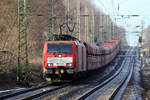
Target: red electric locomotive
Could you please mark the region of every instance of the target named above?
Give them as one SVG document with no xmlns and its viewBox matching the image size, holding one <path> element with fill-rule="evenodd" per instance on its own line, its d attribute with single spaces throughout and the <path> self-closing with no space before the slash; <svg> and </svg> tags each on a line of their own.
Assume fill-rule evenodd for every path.
<svg viewBox="0 0 150 100">
<path fill-rule="evenodd" d="M 69 79 L 77 75 L 77 73 L 81 72 L 86 71 L 86 50 L 84 44 L 76 40 L 77 41 L 49 41 L 45 42 L 44 46 L 43 57 L 43 70 L 44 74 L 47 78 L 51 78 L 52 80 L 59 79 L 64 79 L 69 78 Z"/>
</svg>

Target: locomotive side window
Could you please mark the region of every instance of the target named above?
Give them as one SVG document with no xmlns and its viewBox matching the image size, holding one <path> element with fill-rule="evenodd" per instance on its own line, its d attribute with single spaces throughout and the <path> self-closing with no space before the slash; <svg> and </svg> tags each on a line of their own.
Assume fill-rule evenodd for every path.
<svg viewBox="0 0 150 100">
<path fill-rule="evenodd" d="M 72 53 L 72 44 L 48 44 L 48 53 Z"/>
</svg>

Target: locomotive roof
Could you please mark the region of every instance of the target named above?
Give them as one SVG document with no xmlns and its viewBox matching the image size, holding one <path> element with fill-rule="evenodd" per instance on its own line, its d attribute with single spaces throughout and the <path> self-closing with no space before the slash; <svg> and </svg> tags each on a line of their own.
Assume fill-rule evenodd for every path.
<svg viewBox="0 0 150 100">
<path fill-rule="evenodd" d="M 54 40 L 55 41 L 77 41 L 78 39 L 72 36 L 67 34 L 63 34 L 59 35 L 55 34 L 54 36 L 53 34 Z"/>
<path fill-rule="evenodd" d="M 81 42 L 76 40 L 77 41 L 47 41 L 44 43 L 48 43 L 52 44 L 55 43 L 53 44 L 57 43 L 55 44 L 59 43 L 57 44 L 62 43 L 69 43 L 67 44 L 72 43 L 70 44 L 75 43 L 77 45 L 83 45 L 81 46 L 85 45 Z"/>
</svg>

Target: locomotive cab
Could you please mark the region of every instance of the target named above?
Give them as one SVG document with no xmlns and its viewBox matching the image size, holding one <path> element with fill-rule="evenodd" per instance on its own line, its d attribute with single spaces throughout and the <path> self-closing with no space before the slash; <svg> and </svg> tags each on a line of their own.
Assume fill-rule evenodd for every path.
<svg viewBox="0 0 150 100">
<path fill-rule="evenodd" d="M 44 62 L 43 65 L 44 63 L 43 71 L 46 76 L 46 77 L 50 77 L 51 79 L 60 78 L 66 77 L 66 75 L 68 75 L 67 77 L 74 76 L 73 75 L 75 70 L 76 62 L 76 45 L 74 41 L 52 41 L 50 42 L 45 42 L 44 47 L 43 58 Z"/>
</svg>

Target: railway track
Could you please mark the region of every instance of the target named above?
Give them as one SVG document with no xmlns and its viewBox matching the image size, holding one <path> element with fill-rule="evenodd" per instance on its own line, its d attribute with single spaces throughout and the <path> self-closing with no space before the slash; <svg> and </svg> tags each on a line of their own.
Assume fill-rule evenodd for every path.
<svg viewBox="0 0 150 100">
<path fill-rule="evenodd" d="M 94 99 L 101 100 L 121 100 L 122 95 L 132 75 L 133 68 L 134 62 L 134 55 L 132 54 L 133 49 L 131 49 L 125 54 L 127 55 L 131 55 L 130 57 L 128 56 L 126 57 L 125 55 L 125 59 L 122 64 L 119 70 L 111 77 L 105 81 L 93 88 L 88 91 L 80 96 L 75 100 L 85 100 L 83 99 L 89 100 L 93 99 L 96 100 Z M 125 67 L 126 69 L 126 70 L 124 69 Z"/>
<path fill-rule="evenodd" d="M 34 99 L 39 97 L 43 95 L 48 93 L 53 92 L 66 87 L 70 85 L 67 83 L 57 86 L 55 86 L 51 83 L 49 84 L 47 84 L 42 86 L 31 88 L 25 90 L 12 93 L 6 95 L 0 96 L 0 100 L 25 100 Z"/>
<path fill-rule="evenodd" d="M 57 91 L 63 90 L 63 88 L 67 90 L 68 88 L 72 88 L 69 84 L 65 84 L 58 86 L 54 86 L 51 84 L 47 84 L 47 85 L 34 88 L 29 89 L 22 91 L 6 95 L 0 97 L 0 100 L 22 100 L 37 99 L 41 99 L 41 98 L 49 96 L 50 95 L 48 94 L 53 95 L 54 92 L 55 94 L 55 92 L 59 94 Z M 133 59 L 128 56 L 125 56 L 124 55 L 125 61 L 124 59 L 123 63 L 116 73 L 110 78 L 109 78 L 105 81 L 101 83 L 97 86 L 96 87 L 91 89 L 85 93 L 79 96 L 78 96 L 77 100 L 81 100 L 90 98 L 89 100 L 94 97 L 91 96 L 94 95 L 96 91 L 97 92 L 101 91 L 100 89 L 104 88 L 104 87 L 110 83 L 112 83 L 113 79 L 114 81 L 116 77 L 119 76 L 126 63 L 130 62 L 130 59 Z M 109 99 L 113 99 L 115 98 L 117 94 L 120 89 L 116 89 L 116 92 L 112 93 L 113 94 L 109 96 Z M 123 80 L 120 85 L 119 84 L 118 88 L 120 87 L 121 89 L 121 87 L 124 82 Z M 126 55 L 130 55 L 130 54 L 129 50 L 126 54 Z M 123 56 L 119 56 L 119 57 L 123 57 Z M 130 73 L 133 71 L 129 71 Z M 126 79 L 128 79 L 127 76 Z M 103 100 L 102 98 L 101 100 Z"/>
<path fill-rule="evenodd" d="M 51 94 L 49 94 L 43 98 L 41 99 L 48 100 L 75 100 L 75 99 L 86 91 L 90 89 L 88 88 L 90 88 L 96 85 L 96 84 L 100 84 L 101 83 L 105 80 L 109 78 L 111 76 L 117 71 L 115 70 L 118 70 L 120 65 L 124 58 L 116 58 L 113 62 L 113 63 L 109 65 L 111 67 L 107 67 L 112 69 L 102 69 L 99 71 L 97 71 L 93 73 L 89 74 L 90 76 L 91 74 L 94 76 L 88 77 L 87 75 L 86 79 L 82 79 L 82 78 L 78 80 L 74 80 L 76 81 L 72 84 L 71 83 L 71 87 L 67 89 L 62 90 L 58 92 L 55 92 Z M 114 63 L 118 61 L 121 63 Z M 126 54 L 122 52 L 121 54 L 124 55 L 122 54 Z M 112 70 L 111 71 L 111 72 L 108 71 Z"/>
</svg>

